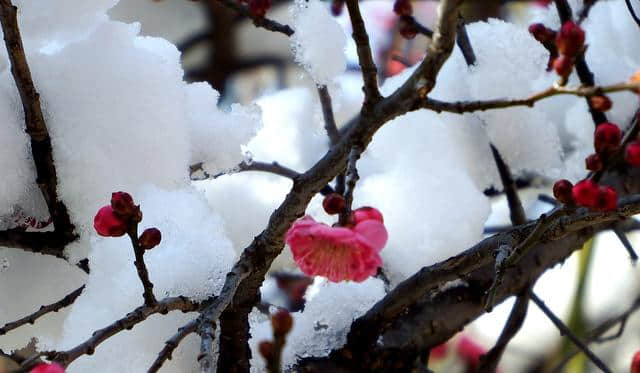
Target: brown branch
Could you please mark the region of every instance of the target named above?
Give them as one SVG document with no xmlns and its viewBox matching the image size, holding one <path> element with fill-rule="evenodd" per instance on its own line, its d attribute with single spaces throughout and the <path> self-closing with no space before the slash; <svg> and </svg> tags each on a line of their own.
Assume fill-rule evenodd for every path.
<svg viewBox="0 0 640 373">
<path fill-rule="evenodd" d="M 179 328 L 176 334 L 166 341 L 164 348 L 160 352 L 158 356 L 146 373 L 154 373 L 158 371 L 167 360 L 171 360 L 173 351 L 176 349 L 183 339 L 192 333 L 196 331 L 197 324 L 197 320 L 194 320 Z"/>
<path fill-rule="evenodd" d="M 625 248 L 629 255 L 633 263 L 637 262 L 638 258 L 638 257 L 631 243 L 628 239 L 625 232 L 619 227 L 615 226 L 614 225 L 613 230 L 614 232 L 621 243 Z"/>
<path fill-rule="evenodd" d="M 337 127 L 332 107 L 332 101 L 326 85 L 322 85 L 317 87 L 318 92 L 321 105 L 325 125 L 325 129 L 330 140 L 330 143 L 332 146 L 339 142 L 340 134 Z"/>
<path fill-rule="evenodd" d="M 160 300 L 152 306 L 143 305 L 137 308 L 122 318 L 105 327 L 94 332 L 91 337 L 84 342 L 66 351 L 46 351 L 39 354 L 66 367 L 80 356 L 85 355 L 92 355 L 96 348 L 103 342 L 114 335 L 124 330 L 129 330 L 152 315 L 160 313 L 165 314 L 171 311 L 178 310 L 185 312 L 192 312 L 198 310 L 200 304 L 192 301 L 185 297 L 173 297 Z"/>
<path fill-rule="evenodd" d="M 518 195 L 516 185 L 510 170 L 495 146 L 490 144 L 491 151 L 499 173 L 507 199 L 510 212 L 510 217 L 512 225 L 515 226 L 527 223 L 527 220 L 522 203 Z"/>
<path fill-rule="evenodd" d="M 52 153 L 51 141 L 41 108 L 40 98 L 33 81 L 24 50 L 17 20 L 17 8 L 13 6 L 10 0 L 0 0 L 0 18 L 6 47 L 11 64 L 11 71 L 22 102 L 25 118 L 26 131 L 31 140 L 31 149 L 37 176 L 36 181 L 46 202 L 50 215 L 57 233 L 70 242 L 74 240 L 77 236 L 73 234 L 74 228 L 71 222 L 65 205 L 57 196 L 57 175 Z"/>
<path fill-rule="evenodd" d="M 612 372 L 603 361 L 598 358 L 578 337 L 574 335 L 568 327 L 556 316 L 531 289 L 528 293 L 530 298 L 545 314 L 552 322 L 560 332 L 560 334 L 565 336 L 573 342 L 575 346 L 579 348 L 594 364 L 604 372 L 608 373 Z"/>
<path fill-rule="evenodd" d="M 51 312 L 57 312 L 61 309 L 70 305 L 80 296 L 86 285 L 82 285 L 81 287 L 75 290 L 56 302 L 48 305 L 41 306 L 39 310 L 18 320 L 6 324 L 0 328 L 0 336 L 4 335 L 10 331 L 27 324 L 34 324 L 37 319 Z"/>
<path fill-rule="evenodd" d="M 215 366 L 213 352 L 213 343 L 215 336 L 215 329 L 216 325 L 215 322 L 205 322 L 197 331 L 201 338 L 200 353 L 197 359 L 200 364 L 200 373 L 212 373 Z"/>
<path fill-rule="evenodd" d="M 0 246 L 20 249 L 25 251 L 49 255 L 64 259 L 63 251 L 67 244 L 73 241 L 68 235 L 62 234 L 56 231 L 50 232 L 27 232 L 23 229 L 19 228 L 8 229 L 0 232 Z"/>
<path fill-rule="evenodd" d="M 352 27 L 352 36 L 356 45 L 358 58 L 362 74 L 364 86 L 363 89 L 365 96 L 363 107 L 363 113 L 369 113 L 375 104 L 380 101 L 382 97 L 378 89 L 377 68 L 373 59 L 372 52 L 369 43 L 369 39 L 364 22 L 361 15 L 358 0 L 346 0 L 346 3 Z"/>
<path fill-rule="evenodd" d="M 474 65 L 476 61 L 476 57 L 471 44 L 465 25 L 465 20 L 460 13 L 458 16 L 457 32 L 456 43 L 462 53 L 464 58 L 467 65 Z"/>
<path fill-rule="evenodd" d="M 362 149 L 357 147 L 353 147 L 350 152 L 347 166 L 346 177 L 346 189 L 344 193 L 345 203 L 346 209 L 340 214 L 339 222 L 342 226 L 348 224 L 352 210 L 353 195 L 357 181 L 359 180 L 359 176 L 356 165 L 361 155 Z"/>
<path fill-rule="evenodd" d="M 134 224 L 131 231 L 128 233 L 133 247 L 135 258 L 134 264 L 136 268 L 138 276 L 143 286 L 143 296 L 145 305 L 151 307 L 158 303 L 153 291 L 154 284 L 149 280 L 149 274 L 144 261 L 144 256 L 145 250 L 140 245 L 138 239 L 138 234 L 137 230 L 138 224 Z"/>
<path fill-rule="evenodd" d="M 604 321 L 587 333 L 587 337 L 585 339 L 585 343 L 603 343 L 620 337 L 624 330 L 629 317 L 640 308 L 640 296 L 633 303 L 626 311 L 619 315 L 610 318 Z M 568 354 L 551 372 L 556 373 L 560 372 L 566 363 L 571 360 L 574 356 L 580 352 L 579 348 Z M 617 332 L 611 336 L 603 337 L 604 334 L 616 325 L 619 325 Z"/>
<path fill-rule="evenodd" d="M 508 344 L 511 340 L 518 332 L 523 324 L 526 317 L 529 301 L 529 297 L 526 293 L 517 296 L 509 317 L 495 345 L 484 355 L 480 358 L 480 365 L 478 369 L 478 373 L 490 373 L 495 372 L 499 362 Z"/>
<path fill-rule="evenodd" d="M 270 31 L 274 32 L 278 32 L 288 36 L 294 35 L 294 30 L 290 26 L 281 24 L 278 22 L 269 19 L 265 17 L 261 17 L 253 15 L 247 6 L 243 5 L 239 2 L 234 0 L 206 0 L 209 1 L 216 1 L 234 10 L 243 16 L 251 19 L 256 27 L 263 28 Z"/>
<path fill-rule="evenodd" d="M 578 15 L 578 18 L 577 23 L 580 24 L 587 18 L 591 9 L 595 4 L 598 0 L 585 0 L 583 6 Z"/>
<path fill-rule="evenodd" d="M 575 64 L 576 72 L 582 84 L 588 87 L 595 85 L 594 77 L 587 64 L 583 53 L 579 53 L 575 59 Z M 562 24 L 572 20 L 572 10 L 567 0 L 555 0 L 556 7 Z M 586 102 L 595 125 L 608 121 L 606 115 L 602 112 L 594 109 L 591 102 L 587 97 Z"/>
<path fill-rule="evenodd" d="M 640 88 L 640 83 L 628 83 L 624 82 L 607 86 L 573 87 L 566 87 L 555 85 L 543 91 L 534 94 L 524 99 L 502 99 L 471 101 L 466 101 L 446 102 L 428 98 L 419 101 L 412 110 L 425 109 L 429 109 L 438 112 L 448 112 L 461 114 L 463 113 L 521 106 L 533 107 L 536 102 L 551 97 L 559 95 L 571 95 L 583 97 L 589 97 L 598 94 L 625 91 L 632 92 Z"/>
</svg>

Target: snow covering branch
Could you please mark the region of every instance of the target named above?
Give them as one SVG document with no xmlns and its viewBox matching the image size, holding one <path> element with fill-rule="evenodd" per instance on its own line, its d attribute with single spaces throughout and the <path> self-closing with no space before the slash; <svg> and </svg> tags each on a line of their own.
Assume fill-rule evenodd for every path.
<svg viewBox="0 0 640 373">
<path fill-rule="evenodd" d="M 85 287 L 83 284 L 81 287 L 68 294 L 60 300 L 48 305 L 41 306 L 39 310 L 27 316 L 15 321 L 7 323 L 2 327 L 0 329 L 0 336 L 4 335 L 10 331 L 26 324 L 34 324 L 37 319 L 51 312 L 57 312 L 61 309 L 71 305 L 81 294 Z"/>
<path fill-rule="evenodd" d="M 0 0 L 0 18 L 6 47 L 12 67 L 11 71 L 22 102 L 25 119 L 26 131 L 31 141 L 31 151 L 36 171 L 36 181 L 42 193 L 55 228 L 53 232 L 26 232 L 22 229 L 18 228 L 0 231 L 0 245 L 51 255 L 62 258 L 65 246 L 77 238 L 66 207 L 57 194 L 57 175 L 53 159 L 51 142 L 42 111 L 38 93 L 33 82 L 23 46 L 17 21 L 17 8 L 13 6 L 10 0 Z"/>
</svg>

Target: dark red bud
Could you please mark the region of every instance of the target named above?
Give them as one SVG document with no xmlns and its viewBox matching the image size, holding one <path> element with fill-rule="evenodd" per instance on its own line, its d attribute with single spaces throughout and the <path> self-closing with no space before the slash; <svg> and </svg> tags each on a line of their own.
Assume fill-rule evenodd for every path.
<svg viewBox="0 0 640 373">
<path fill-rule="evenodd" d="M 333 0 L 331 4 L 331 11 L 334 16 L 338 16 L 342 13 L 344 5 L 344 0 Z"/>
<path fill-rule="evenodd" d="M 411 16 L 412 14 L 412 6 L 410 1 L 408 0 L 396 0 L 393 7 L 393 11 L 400 16 Z"/>
<path fill-rule="evenodd" d="M 586 169 L 596 172 L 601 170 L 603 168 L 603 164 L 602 160 L 598 154 L 596 153 L 597 154 L 592 154 L 588 156 L 585 160 Z"/>
<path fill-rule="evenodd" d="M 605 112 L 611 109 L 612 105 L 611 101 L 607 96 L 603 95 L 598 95 L 594 96 L 591 96 L 589 99 L 591 105 L 593 109 L 603 112 Z"/>
<path fill-rule="evenodd" d="M 565 22 L 556 36 L 556 45 L 560 53 L 570 57 L 575 57 L 582 48 L 585 40 L 585 34 L 581 27 L 571 21 Z"/>
<path fill-rule="evenodd" d="M 414 39 L 418 32 L 416 25 L 415 27 L 415 22 L 412 16 L 401 16 L 398 25 L 399 29 L 399 33 L 406 39 Z"/>
<path fill-rule="evenodd" d="M 622 135 L 620 130 L 618 126 L 611 123 L 605 122 L 597 125 L 594 135 L 594 147 L 597 153 L 602 154 L 609 154 L 617 149 L 620 145 Z"/>
<path fill-rule="evenodd" d="M 585 207 L 596 207 L 598 200 L 599 192 L 599 188 L 597 184 L 591 180 L 586 179 L 579 182 L 574 186 L 572 190 L 573 198 L 578 205 Z"/>
<path fill-rule="evenodd" d="M 127 219 L 133 215 L 135 211 L 136 207 L 132 197 L 129 193 L 120 191 L 112 193 L 111 202 L 111 206 L 115 214 L 122 218 Z"/>
<path fill-rule="evenodd" d="M 270 361 L 274 358 L 275 352 L 275 347 L 272 341 L 261 341 L 259 344 L 258 348 L 260 353 L 263 357 L 265 360 Z"/>
<path fill-rule="evenodd" d="M 553 192 L 554 196 L 560 203 L 567 204 L 573 204 L 573 193 L 572 195 L 573 184 L 569 181 L 565 179 L 560 180 L 556 181 L 553 187 Z"/>
<path fill-rule="evenodd" d="M 571 73 L 573 69 L 573 59 L 564 55 L 557 57 L 553 62 L 553 67 L 557 74 L 562 77 L 567 78 Z"/>
<path fill-rule="evenodd" d="M 629 164 L 636 167 L 640 167 L 640 141 L 633 141 L 626 146 L 625 153 L 625 161 Z"/>
<path fill-rule="evenodd" d="M 253 16 L 258 17 L 264 17 L 267 11 L 271 6 L 272 4 L 271 0 L 249 0 L 248 3 L 249 9 Z"/>
<path fill-rule="evenodd" d="M 338 214 L 344 211 L 346 207 L 346 202 L 343 196 L 337 193 L 331 193 L 324 198 L 323 203 L 323 207 L 326 212 L 330 215 Z"/>
<path fill-rule="evenodd" d="M 149 250 L 153 248 L 158 245 L 161 241 L 161 231 L 156 228 L 147 228 L 142 234 L 139 238 L 138 242 L 140 247 L 145 250 Z"/>
<path fill-rule="evenodd" d="M 541 23 L 535 23 L 530 25 L 528 29 L 531 35 L 537 40 L 543 44 L 554 40 L 556 36 L 556 32 L 549 28 L 548 28 Z"/>
</svg>

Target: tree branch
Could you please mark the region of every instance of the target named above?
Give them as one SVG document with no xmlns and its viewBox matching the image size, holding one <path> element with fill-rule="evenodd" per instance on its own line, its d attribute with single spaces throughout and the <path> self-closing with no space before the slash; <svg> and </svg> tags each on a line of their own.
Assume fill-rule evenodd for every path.
<svg viewBox="0 0 640 373">
<path fill-rule="evenodd" d="M 162 299 L 152 306 L 144 305 L 137 308 L 124 317 L 101 329 L 94 332 L 91 337 L 84 342 L 69 350 L 65 351 L 47 351 L 39 353 L 40 356 L 44 356 L 53 361 L 57 362 L 65 367 L 82 355 L 91 355 L 100 344 L 112 336 L 124 330 L 129 330 L 139 323 L 145 320 L 150 316 L 158 313 L 165 314 L 171 311 L 178 310 L 185 312 L 192 312 L 198 310 L 200 304 L 192 301 L 185 297 L 180 296 Z"/>
<path fill-rule="evenodd" d="M 22 102 L 25 118 L 26 131 L 31 140 L 31 149 L 37 175 L 36 181 L 45 200 L 56 231 L 71 241 L 77 237 L 73 234 L 74 227 L 71 223 L 66 207 L 57 194 L 57 175 L 52 153 L 51 141 L 41 108 L 39 95 L 35 87 L 27 61 L 17 21 L 17 8 L 11 4 L 11 0 L 0 0 L 0 18 L 6 47 L 11 64 L 11 71 Z"/>
<path fill-rule="evenodd" d="M 194 320 L 183 326 L 179 328 L 176 334 L 166 341 L 164 348 L 160 352 L 157 358 L 152 364 L 147 372 L 148 373 L 154 373 L 158 371 L 167 360 L 171 360 L 173 351 L 178 347 L 182 340 L 190 334 L 196 332 L 197 322 L 198 321 Z"/>
<path fill-rule="evenodd" d="M 6 324 L 0 328 L 0 336 L 4 335 L 10 331 L 26 324 L 34 324 L 37 319 L 51 312 L 57 312 L 61 309 L 70 305 L 80 296 L 86 285 L 82 285 L 81 287 L 75 290 L 56 302 L 48 305 L 41 306 L 39 310 L 27 316 L 12 322 Z"/>
<path fill-rule="evenodd" d="M 630 1 L 631 0 L 625 0 L 625 2 L 629 11 L 633 19 L 640 28 L 640 19 L 636 14 L 634 10 L 633 6 Z"/>
<path fill-rule="evenodd" d="M 346 0 L 346 3 L 352 26 L 352 36 L 355 42 L 357 49 L 358 58 L 362 73 L 364 86 L 363 89 L 365 96 L 363 107 L 363 113 L 367 113 L 371 111 L 373 107 L 382 97 L 378 89 L 377 72 L 377 68 L 373 59 L 372 52 L 369 43 L 369 39 L 364 22 L 361 15 L 359 7 L 358 0 Z"/>
<path fill-rule="evenodd" d="M 281 24 L 278 22 L 269 19 L 265 17 L 260 17 L 253 15 L 247 6 L 243 5 L 239 2 L 234 0 L 207 0 L 210 1 L 216 1 L 234 10 L 243 16 L 251 19 L 256 27 L 263 28 L 270 31 L 274 32 L 278 32 L 288 36 L 294 35 L 294 30 L 290 26 Z"/>
<path fill-rule="evenodd" d="M 545 314 L 552 322 L 560 332 L 560 334 L 565 336 L 571 340 L 593 363 L 604 372 L 608 373 L 612 372 L 582 341 L 572 333 L 570 329 L 545 305 L 543 301 L 539 298 L 530 290 L 528 294 L 531 299 Z"/>
<path fill-rule="evenodd" d="M 131 241 L 133 247 L 135 258 L 134 264 L 136 268 L 138 276 L 143 286 L 143 296 L 145 305 L 152 307 L 158 302 L 153 292 L 153 284 L 149 278 L 149 274 L 144 261 L 144 254 L 145 250 L 140 245 L 138 239 L 138 234 L 137 230 L 138 224 L 134 224 L 131 231 L 127 233 Z"/>
</svg>

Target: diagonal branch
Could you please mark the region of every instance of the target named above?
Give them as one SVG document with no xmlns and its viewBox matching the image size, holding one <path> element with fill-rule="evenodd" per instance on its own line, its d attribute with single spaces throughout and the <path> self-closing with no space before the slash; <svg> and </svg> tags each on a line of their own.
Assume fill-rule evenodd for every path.
<svg viewBox="0 0 640 373">
<path fill-rule="evenodd" d="M 27 316 L 15 321 L 6 324 L 0 328 L 0 336 L 4 335 L 10 331 L 27 324 L 34 324 L 37 319 L 51 312 L 57 312 L 61 309 L 71 305 L 81 294 L 85 287 L 83 284 L 81 287 L 75 290 L 56 302 L 48 305 L 41 306 L 39 310 Z"/>
<path fill-rule="evenodd" d="M 78 358 L 83 355 L 91 355 L 100 344 L 114 335 L 124 330 L 129 330 L 146 319 L 150 316 L 158 313 L 165 314 L 171 311 L 178 310 L 185 312 L 192 312 L 198 310 L 200 304 L 192 301 L 185 297 L 180 296 L 162 299 L 152 306 L 143 305 L 137 308 L 122 318 L 105 327 L 94 332 L 91 337 L 84 342 L 66 351 L 46 351 L 38 354 L 58 363 L 64 366 L 68 365 Z"/>
<path fill-rule="evenodd" d="M 326 85 L 322 85 L 317 87 L 318 92 L 321 105 L 325 125 L 325 129 L 330 140 L 330 143 L 332 146 L 339 142 L 340 134 L 337 127 L 332 107 L 332 101 Z"/>
<path fill-rule="evenodd" d="M 138 226 L 136 223 L 128 233 L 133 247 L 135 258 L 134 264 L 136 268 L 138 276 L 143 286 L 143 296 L 145 305 L 152 307 L 158 303 L 153 291 L 154 284 L 150 281 L 148 271 L 144 259 L 144 255 L 145 249 L 140 246 L 138 238 L 138 234 L 137 230 Z"/>
<path fill-rule="evenodd" d="M 290 26 L 282 24 L 273 20 L 263 17 L 256 16 L 252 14 L 248 7 L 235 0 L 206 0 L 209 1 L 216 1 L 234 10 L 241 15 L 251 19 L 256 27 L 263 28 L 270 31 L 275 32 L 281 33 L 287 36 L 290 36 L 294 34 L 294 30 Z"/>
<path fill-rule="evenodd" d="M 531 299 L 538 307 L 552 322 L 560 332 L 560 334 L 565 336 L 571 340 L 574 344 L 577 347 L 599 368 L 604 372 L 609 373 L 613 372 L 584 344 L 578 337 L 576 337 L 572 332 L 544 303 L 531 289 L 528 293 Z"/>
<path fill-rule="evenodd" d="M 166 341 L 164 348 L 160 352 L 158 356 L 151 366 L 146 373 L 154 373 L 158 371 L 167 360 L 171 360 L 173 351 L 175 350 L 185 337 L 196 331 L 197 324 L 196 319 L 183 326 L 179 328 L 176 334 Z"/>
<path fill-rule="evenodd" d="M 364 86 L 363 88 L 365 96 L 363 107 L 363 112 L 368 112 L 382 97 L 378 89 L 377 68 L 373 59 L 372 53 L 369 42 L 369 37 L 367 33 L 364 21 L 361 15 L 358 0 L 346 0 L 346 3 L 352 26 L 352 36 L 355 42 L 357 49 L 358 58 L 362 73 Z"/>
</svg>

